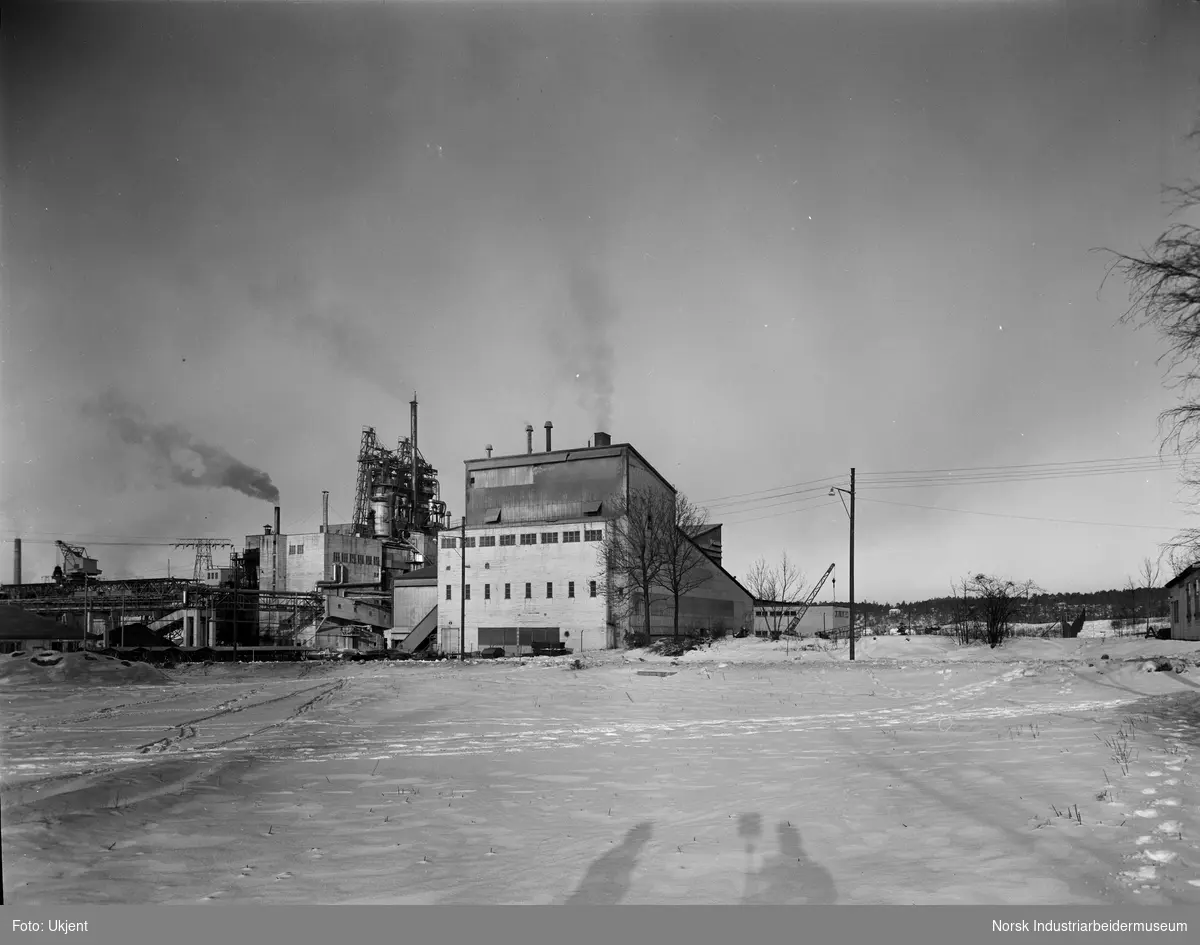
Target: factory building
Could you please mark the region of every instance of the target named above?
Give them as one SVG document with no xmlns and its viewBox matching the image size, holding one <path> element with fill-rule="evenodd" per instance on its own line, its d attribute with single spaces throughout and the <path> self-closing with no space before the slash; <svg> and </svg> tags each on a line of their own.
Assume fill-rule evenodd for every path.
<svg viewBox="0 0 1200 945">
<path fill-rule="evenodd" d="M 674 487 L 630 444 L 613 444 L 607 433 L 598 433 L 586 447 L 552 450 L 551 423 L 546 423 L 546 452 L 533 453 L 532 426 L 528 426 L 525 454 L 488 457 L 465 461 L 465 528 L 442 532 L 437 566 L 437 648 L 446 654 L 500 647 L 507 653 L 529 652 L 534 643 L 561 643 L 576 653 L 621 646 L 627 629 L 641 629 L 644 603 L 631 592 L 627 608 L 622 581 L 604 573 L 599 550 L 618 510 L 614 500 L 645 489 L 675 495 Z M 681 629 L 751 630 L 753 619 L 753 596 L 721 567 L 721 532 L 718 524 L 692 537 L 710 562 L 708 581 L 681 600 Z M 656 597 L 649 603 L 654 634 L 672 633 L 672 611 L 669 599 Z"/>
<path fill-rule="evenodd" d="M 245 586 L 271 592 L 324 593 L 326 598 L 325 621 L 317 626 L 293 627 L 277 612 L 259 614 L 261 636 L 270 639 L 288 635 L 317 646 L 316 633 L 337 636 L 338 627 L 392 628 L 392 589 L 397 579 L 414 570 L 434 566 L 437 559 L 437 534 L 445 526 L 446 508 L 440 497 L 438 471 L 423 458 L 417 446 L 417 399 L 411 402 L 411 436 L 400 438 L 395 449 L 382 446 L 373 427 L 364 427 L 357 459 L 358 469 L 353 520 L 345 524 L 329 524 L 328 491 L 322 496 L 322 523 L 317 532 L 283 534 L 279 510 L 276 506 L 274 526 L 265 525 L 261 534 L 246 536 L 244 560 Z"/>
<path fill-rule="evenodd" d="M 849 604 L 839 603 L 810 604 L 806 610 L 801 602 L 782 603 L 764 600 L 755 600 L 755 611 L 754 634 L 758 637 L 766 637 L 776 628 L 785 629 L 799 613 L 803 610 L 793 632 L 802 637 L 811 637 L 821 633 L 843 633 L 849 630 Z"/>
</svg>

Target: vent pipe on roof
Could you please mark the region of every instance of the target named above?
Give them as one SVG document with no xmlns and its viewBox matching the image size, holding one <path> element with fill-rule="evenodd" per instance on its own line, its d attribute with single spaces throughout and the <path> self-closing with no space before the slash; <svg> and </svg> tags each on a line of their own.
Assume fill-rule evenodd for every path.
<svg viewBox="0 0 1200 945">
<path fill-rule="evenodd" d="M 596 432 L 594 436 L 594 445 L 597 447 L 606 447 L 611 445 L 611 438 L 609 434 L 604 432 Z"/>
<path fill-rule="evenodd" d="M 264 535 L 268 536 L 272 534 L 272 527 L 269 523 L 264 526 Z"/>
<path fill-rule="evenodd" d="M 527 434 L 527 453 L 532 455 L 532 436 L 534 428 L 533 428 L 532 424 L 527 424 L 525 429 Z"/>
<path fill-rule="evenodd" d="M 492 453 L 493 447 L 491 444 L 487 444 L 485 448 L 487 453 L 487 457 L 490 458 Z"/>
<path fill-rule="evenodd" d="M 553 425 L 551 421 L 546 421 L 544 425 L 545 429 L 546 443 L 546 451 L 547 453 L 552 451 L 551 437 L 551 433 Z"/>
</svg>

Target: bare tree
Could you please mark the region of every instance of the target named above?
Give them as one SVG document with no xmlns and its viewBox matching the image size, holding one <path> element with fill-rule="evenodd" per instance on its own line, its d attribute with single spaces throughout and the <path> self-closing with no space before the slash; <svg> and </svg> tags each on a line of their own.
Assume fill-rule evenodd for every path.
<svg viewBox="0 0 1200 945">
<path fill-rule="evenodd" d="M 1146 620 L 1148 631 L 1151 623 L 1154 596 L 1152 592 L 1159 586 L 1161 570 L 1161 558 L 1156 560 L 1148 556 L 1143 558 L 1139 573 L 1140 586 L 1147 591 Z"/>
<path fill-rule="evenodd" d="M 651 633 L 651 613 L 652 591 L 659 584 L 665 563 L 660 538 L 662 519 L 671 515 L 671 509 L 663 494 L 652 490 L 635 490 L 627 496 L 619 496 L 612 500 L 608 526 L 598 551 L 599 563 L 605 577 L 605 591 L 614 615 L 624 617 L 634 612 L 638 601 L 633 592 L 640 593 L 643 631 L 648 640 Z"/>
<path fill-rule="evenodd" d="M 1200 308 L 1200 228 L 1179 218 L 1200 208 L 1200 182 L 1194 181 L 1166 189 L 1175 204 L 1174 221 L 1150 248 L 1135 256 L 1108 250 L 1113 259 L 1108 272 L 1119 271 L 1128 283 L 1131 305 L 1120 321 L 1138 328 L 1152 326 L 1168 345 L 1159 362 L 1167 362 L 1170 387 L 1179 391 L 1181 402 L 1159 415 L 1160 435 L 1166 430 L 1161 449 L 1172 447 L 1185 462 L 1184 485 L 1200 490 L 1200 475 L 1186 465 L 1190 454 L 1200 442 Z M 1192 558 L 1200 547 L 1200 529 L 1190 527 L 1175 537 L 1165 548 L 1186 551 Z M 1188 137 L 1200 144 L 1200 128 Z"/>
<path fill-rule="evenodd" d="M 795 604 L 802 600 L 805 588 L 805 576 L 790 560 L 785 551 L 777 568 L 770 567 L 764 557 L 760 557 L 751 568 L 746 579 L 746 585 L 757 600 L 782 605 Z M 769 636 L 773 639 L 779 639 L 785 626 L 787 606 L 769 606 L 764 609 L 764 616 Z"/>
<path fill-rule="evenodd" d="M 658 539 L 663 563 L 654 583 L 671 597 L 673 609 L 673 636 L 678 638 L 680 625 L 680 603 L 682 598 L 708 581 L 712 574 L 710 560 L 692 539 L 708 525 L 705 511 L 693 504 L 685 495 L 677 493 L 658 519 Z"/>
<path fill-rule="evenodd" d="M 1011 634 L 1011 626 L 1017 611 L 1017 602 L 1039 590 L 1031 580 L 1020 583 L 984 574 L 978 574 L 963 581 L 962 586 L 965 597 L 972 598 L 976 614 L 975 618 L 982 626 L 984 639 L 993 648 L 1002 644 L 1003 640 Z"/>
</svg>

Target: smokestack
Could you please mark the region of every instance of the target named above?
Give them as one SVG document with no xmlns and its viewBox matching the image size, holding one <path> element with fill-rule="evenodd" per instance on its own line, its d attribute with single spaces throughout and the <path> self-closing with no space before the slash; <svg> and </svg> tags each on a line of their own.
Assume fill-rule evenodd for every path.
<svg viewBox="0 0 1200 945">
<path fill-rule="evenodd" d="M 410 402 L 411 414 L 411 469 L 412 489 L 410 522 L 413 527 L 419 526 L 418 514 L 420 490 L 419 482 L 418 441 L 418 406 L 417 395 L 414 390 L 414 399 Z"/>
<path fill-rule="evenodd" d="M 551 437 L 551 433 L 553 425 L 551 421 L 546 421 L 544 425 L 545 429 L 546 443 L 546 452 L 552 452 Z"/>
<path fill-rule="evenodd" d="M 14 538 L 14 545 L 13 576 L 13 583 L 19 586 L 22 582 L 22 542 L 20 538 Z"/>
<path fill-rule="evenodd" d="M 322 493 L 322 504 L 323 516 L 322 533 L 328 534 L 329 524 L 329 491 L 325 489 Z"/>
<path fill-rule="evenodd" d="M 485 448 L 487 453 L 487 457 L 490 458 L 492 453 L 493 448 L 492 444 L 487 444 Z"/>
<path fill-rule="evenodd" d="M 604 432 L 596 432 L 594 435 L 594 445 L 597 447 L 606 447 L 611 445 L 611 438 L 609 434 Z"/>
<path fill-rule="evenodd" d="M 532 455 L 532 436 L 534 428 L 533 428 L 532 424 L 527 424 L 525 429 L 527 434 L 527 453 Z"/>
<path fill-rule="evenodd" d="M 274 506 L 274 529 L 276 535 L 281 534 L 281 511 L 279 506 Z"/>
</svg>

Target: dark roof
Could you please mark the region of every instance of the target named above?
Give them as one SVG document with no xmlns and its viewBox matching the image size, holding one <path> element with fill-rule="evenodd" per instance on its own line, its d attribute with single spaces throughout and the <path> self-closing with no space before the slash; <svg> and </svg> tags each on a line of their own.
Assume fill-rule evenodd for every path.
<svg viewBox="0 0 1200 945">
<path fill-rule="evenodd" d="M 0 605 L 0 639 L 11 640 L 43 639 L 48 640 L 83 641 L 86 637 L 83 629 L 58 622 L 15 606 L 7 605 Z"/>
<path fill-rule="evenodd" d="M 675 488 L 635 447 L 627 443 L 615 443 L 607 446 L 579 447 L 542 452 L 523 453 L 481 458 L 465 459 L 464 464 L 469 469 L 478 469 L 501 468 L 564 462 L 574 458 L 583 458 L 617 456 L 627 452 L 638 458 L 652 474 L 659 478 L 664 484 L 674 492 Z"/>
<path fill-rule="evenodd" d="M 715 567 L 723 574 L 727 577 L 751 600 L 752 606 L 755 600 L 754 595 L 731 573 L 727 570 L 719 563 L 708 556 L 692 538 L 684 533 L 688 539 L 704 556 L 707 562 Z"/>
<path fill-rule="evenodd" d="M 429 565 L 403 574 L 395 578 L 393 583 L 418 582 L 433 579 L 436 583 L 437 577 L 437 569 L 436 565 Z"/>
<path fill-rule="evenodd" d="M 1192 575 L 1200 571 L 1200 564 L 1194 564 L 1189 566 L 1169 581 L 1164 584 L 1164 588 L 1170 588 L 1179 584 Z"/>
<path fill-rule="evenodd" d="M 116 627 L 110 630 L 108 635 L 109 643 L 114 646 L 135 647 L 147 646 L 152 647 L 160 647 L 170 645 L 170 642 L 166 635 L 152 629 L 141 623 L 128 624 L 124 628 Z"/>
</svg>

